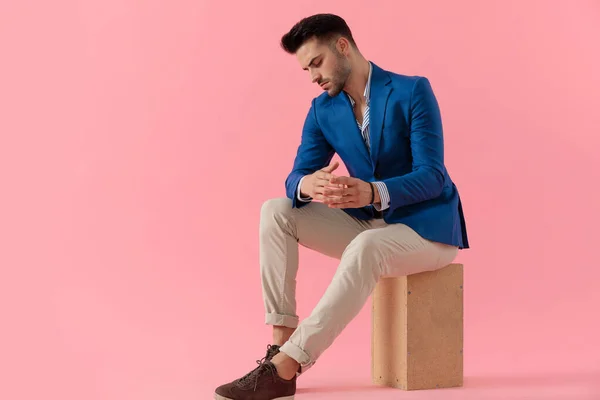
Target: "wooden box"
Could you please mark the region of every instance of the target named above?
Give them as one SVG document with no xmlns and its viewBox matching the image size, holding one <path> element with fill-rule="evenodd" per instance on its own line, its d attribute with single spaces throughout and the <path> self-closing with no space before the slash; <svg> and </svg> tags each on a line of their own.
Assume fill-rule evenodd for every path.
<svg viewBox="0 0 600 400">
<path fill-rule="evenodd" d="M 463 264 L 451 264 L 441 269 L 395 278 L 383 278 L 378 283 L 373 294 L 372 327 L 372 379 L 374 383 L 408 390 L 442 388 L 462 386 L 463 382 Z"/>
</svg>

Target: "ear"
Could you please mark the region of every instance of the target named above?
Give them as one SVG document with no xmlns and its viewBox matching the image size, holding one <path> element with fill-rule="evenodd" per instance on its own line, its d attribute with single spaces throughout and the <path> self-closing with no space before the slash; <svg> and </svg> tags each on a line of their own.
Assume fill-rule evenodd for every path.
<svg viewBox="0 0 600 400">
<path fill-rule="evenodd" d="M 348 54 L 350 50 L 350 44 L 348 40 L 344 37 L 342 36 L 337 40 L 336 45 L 337 51 L 344 55 L 348 55 Z"/>
</svg>

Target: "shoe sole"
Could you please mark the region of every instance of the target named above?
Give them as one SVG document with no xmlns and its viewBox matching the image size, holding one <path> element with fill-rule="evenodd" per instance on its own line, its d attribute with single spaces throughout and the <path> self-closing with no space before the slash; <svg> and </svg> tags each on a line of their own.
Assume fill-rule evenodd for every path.
<svg viewBox="0 0 600 400">
<path fill-rule="evenodd" d="M 294 396 L 293 395 L 291 396 L 280 397 L 272 399 L 273 400 L 294 400 Z M 216 400 L 235 400 L 233 399 L 221 396 L 215 393 L 214 398 Z"/>
</svg>

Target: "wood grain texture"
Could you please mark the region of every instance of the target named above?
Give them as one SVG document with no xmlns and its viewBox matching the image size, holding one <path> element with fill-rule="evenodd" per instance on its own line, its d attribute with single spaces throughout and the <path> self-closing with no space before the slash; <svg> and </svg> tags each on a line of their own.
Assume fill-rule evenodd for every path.
<svg viewBox="0 0 600 400">
<path fill-rule="evenodd" d="M 451 264 L 439 270 L 420 273 L 402 277 L 381 279 L 373 294 L 372 327 L 372 379 L 374 383 L 408 390 L 427 389 L 463 386 L 463 264 Z"/>
</svg>

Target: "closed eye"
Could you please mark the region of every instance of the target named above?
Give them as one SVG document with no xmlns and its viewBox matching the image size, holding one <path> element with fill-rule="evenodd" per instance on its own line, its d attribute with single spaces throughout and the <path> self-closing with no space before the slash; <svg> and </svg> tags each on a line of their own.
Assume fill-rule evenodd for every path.
<svg viewBox="0 0 600 400">
<path fill-rule="evenodd" d="M 315 62 L 316 59 L 320 57 L 321 57 L 321 55 L 315 56 L 317 57 L 312 58 L 308 65 L 309 66 L 302 69 L 304 70 L 308 70 L 308 67 L 314 66 L 315 67 L 319 67 L 322 63 L 322 57 L 318 62 L 318 66 Z"/>
</svg>

